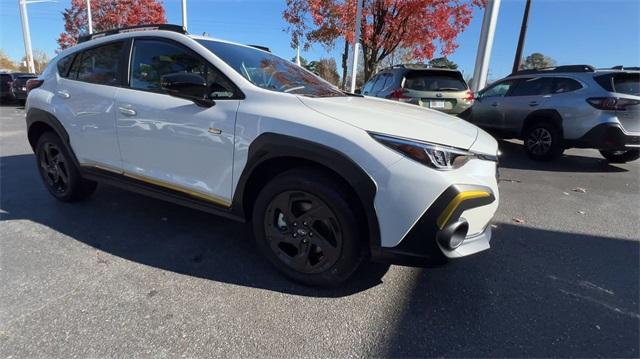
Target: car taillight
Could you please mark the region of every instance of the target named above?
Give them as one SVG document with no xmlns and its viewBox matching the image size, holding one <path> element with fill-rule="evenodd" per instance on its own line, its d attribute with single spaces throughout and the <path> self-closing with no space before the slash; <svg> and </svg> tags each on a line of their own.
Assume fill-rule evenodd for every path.
<svg viewBox="0 0 640 359">
<path fill-rule="evenodd" d="M 33 89 L 40 87 L 43 83 L 45 81 L 38 79 L 29 79 L 26 83 L 26 89 L 27 93 Z"/>
<path fill-rule="evenodd" d="M 589 98 L 586 100 L 589 104 L 598 109 L 603 110 L 611 110 L 624 111 L 630 106 L 639 105 L 640 101 L 632 99 L 611 97 L 599 97 L 597 98 Z"/>
<path fill-rule="evenodd" d="M 463 99 L 467 102 L 470 102 L 474 101 L 475 97 L 475 95 L 473 91 L 469 90 L 468 92 L 467 90 L 467 96 Z"/>
<path fill-rule="evenodd" d="M 405 90 L 401 88 L 394 91 L 389 95 L 389 99 L 395 100 L 403 102 L 410 101 L 411 99 L 412 98 L 406 95 L 406 90 Z"/>
</svg>

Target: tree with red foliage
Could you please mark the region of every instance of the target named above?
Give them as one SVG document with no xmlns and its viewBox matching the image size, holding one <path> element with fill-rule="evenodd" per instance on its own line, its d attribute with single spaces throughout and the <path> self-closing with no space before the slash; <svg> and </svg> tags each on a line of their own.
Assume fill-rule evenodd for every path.
<svg viewBox="0 0 640 359">
<path fill-rule="evenodd" d="M 91 5 L 93 28 L 94 32 L 106 31 L 111 29 L 144 24 L 159 24 L 166 23 L 165 11 L 162 2 L 157 0 L 92 0 Z M 86 4 L 86 0 L 71 0 L 71 8 L 68 8 L 62 13 L 65 21 L 65 32 L 61 33 L 57 41 L 61 49 L 75 45 L 79 36 L 88 33 L 88 22 Z"/>
<path fill-rule="evenodd" d="M 342 36 L 349 43 L 354 43 L 354 34 L 356 1 L 363 1 L 363 13 L 361 27 L 361 40 L 363 51 L 365 80 L 369 79 L 380 62 L 399 48 L 411 49 L 416 60 L 432 59 L 439 46 L 442 57 L 451 54 L 457 47 L 456 38 L 469 24 L 472 18 L 473 7 L 483 7 L 487 0 L 287 0 L 287 7 L 283 14 L 284 19 L 288 22 L 293 45 L 295 48 L 302 37 L 306 40 L 305 47 L 313 43 L 318 43 L 330 48 L 334 46 L 336 40 Z"/>
</svg>

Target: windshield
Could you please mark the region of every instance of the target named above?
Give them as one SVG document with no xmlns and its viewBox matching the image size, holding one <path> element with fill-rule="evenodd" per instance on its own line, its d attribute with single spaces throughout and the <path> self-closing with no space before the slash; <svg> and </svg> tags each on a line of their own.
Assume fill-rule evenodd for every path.
<svg viewBox="0 0 640 359">
<path fill-rule="evenodd" d="M 346 96 L 340 90 L 316 76 L 291 62 L 266 52 L 257 49 L 221 42 L 209 40 L 196 40 L 233 68 L 240 74 L 255 85 L 264 89 L 313 97 L 325 97 Z"/>
</svg>

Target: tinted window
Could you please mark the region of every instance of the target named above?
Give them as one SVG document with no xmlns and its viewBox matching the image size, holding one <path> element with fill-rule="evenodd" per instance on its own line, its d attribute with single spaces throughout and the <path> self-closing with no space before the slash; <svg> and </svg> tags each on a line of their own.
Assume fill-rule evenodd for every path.
<svg viewBox="0 0 640 359">
<path fill-rule="evenodd" d="M 372 89 L 374 84 L 377 79 L 377 77 L 375 76 L 367 82 L 363 87 L 362 91 L 360 91 L 364 94 L 368 94 L 371 90 Z"/>
<path fill-rule="evenodd" d="M 481 91 L 480 96 L 484 98 L 489 97 L 504 97 L 511 88 L 515 82 L 515 80 L 506 80 L 493 85 L 485 90 Z"/>
<path fill-rule="evenodd" d="M 157 40 L 135 40 L 131 64 L 131 73 L 130 88 L 155 91 L 161 91 L 161 80 L 163 76 L 171 74 L 196 74 L 205 79 L 210 89 L 209 98 L 214 99 L 236 98 L 237 93 L 229 80 L 210 64 L 196 54 L 179 45 Z"/>
<path fill-rule="evenodd" d="M 443 92 L 450 91 L 462 91 L 467 90 L 467 86 L 465 82 L 458 73 L 454 72 L 450 73 L 437 72 L 433 71 L 412 71 L 405 76 L 405 88 L 418 91 L 439 91 Z"/>
<path fill-rule="evenodd" d="M 639 96 L 640 96 L 640 73 L 622 73 L 608 74 L 595 77 L 596 82 L 607 91 Z"/>
<path fill-rule="evenodd" d="M 554 87 L 553 92 L 554 94 L 569 92 L 577 90 L 583 87 L 581 85 L 578 81 L 572 79 L 566 78 L 556 78 Z"/>
<path fill-rule="evenodd" d="M 518 84 L 513 90 L 510 94 L 510 96 L 528 96 L 545 95 L 553 93 L 553 78 L 547 77 L 538 77 L 540 78 L 525 79 L 521 80 Z"/>
<path fill-rule="evenodd" d="M 380 74 L 382 75 L 378 75 L 378 78 L 373 87 L 371 91 L 372 93 L 376 93 L 384 89 L 387 82 L 390 82 L 389 78 L 392 77 L 388 74 Z"/>
<path fill-rule="evenodd" d="M 120 85 L 120 65 L 121 51 L 125 45 L 121 42 L 118 42 L 86 50 L 78 55 L 72 66 L 71 70 L 68 77 L 87 82 L 108 85 Z"/>
<path fill-rule="evenodd" d="M 58 72 L 61 77 L 68 77 L 69 69 L 72 63 L 75 56 L 75 54 L 71 54 L 63 58 L 58 61 L 57 66 Z"/>
<path fill-rule="evenodd" d="M 264 51 L 249 47 L 209 40 L 196 40 L 225 62 L 241 75 L 256 86 L 269 90 L 315 97 L 322 97 L 345 96 L 345 94 L 332 85 L 315 75 L 291 62 Z"/>
<path fill-rule="evenodd" d="M 12 81 L 12 77 L 10 75 L 6 74 L 0 74 L 0 79 L 2 82 L 3 83 Z"/>
</svg>

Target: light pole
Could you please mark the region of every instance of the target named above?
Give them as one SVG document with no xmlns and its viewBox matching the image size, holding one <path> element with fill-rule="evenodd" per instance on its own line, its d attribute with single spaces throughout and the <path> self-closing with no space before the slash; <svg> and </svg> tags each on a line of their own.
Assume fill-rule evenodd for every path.
<svg viewBox="0 0 640 359">
<path fill-rule="evenodd" d="M 514 73 L 518 71 L 520 67 L 522 57 L 522 53 L 524 46 L 526 34 L 531 3 L 531 0 L 527 0 L 525 7 L 521 28 L 519 39 L 515 56 L 514 61 L 512 72 Z"/>
<path fill-rule="evenodd" d="M 28 70 L 28 71 L 35 74 L 35 68 L 32 49 L 30 31 L 29 23 L 28 21 L 27 4 L 46 2 L 56 2 L 53 0 L 33 0 L 29 1 L 25 0 L 18 0 L 21 20 L 22 26 L 23 38 L 25 49 L 25 54 Z"/>
<path fill-rule="evenodd" d="M 352 70 L 352 74 L 350 90 L 351 94 L 355 92 L 357 72 L 358 59 L 360 40 L 361 27 L 362 7 L 362 0 L 357 0 L 357 4 L 355 24 L 355 32 L 353 52 Z"/>
<path fill-rule="evenodd" d="M 19 0 L 19 4 L 23 35 L 28 71 L 35 74 L 35 68 L 33 58 L 33 53 L 32 49 L 28 18 L 27 9 L 27 0 Z"/>
<path fill-rule="evenodd" d="M 187 7 L 186 0 L 182 0 L 181 2 L 182 18 L 182 24 L 185 30 L 187 29 Z"/>
<path fill-rule="evenodd" d="M 498 14 L 501 0 L 489 0 L 485 9 L 476 60 L 474 70 L 472 89 L 475 93 L 476 92 L 485 87 L 486 84 L 491 52 L 493 43 Z"/>
<path fill-rule="evenodd" d="M 91 1 L 89 0 L 86 1 L 87 10 L 88 26 L 88 30 L 90 36 L 93 32 L 92 20 L 91 5 Z"/>
</svg>

